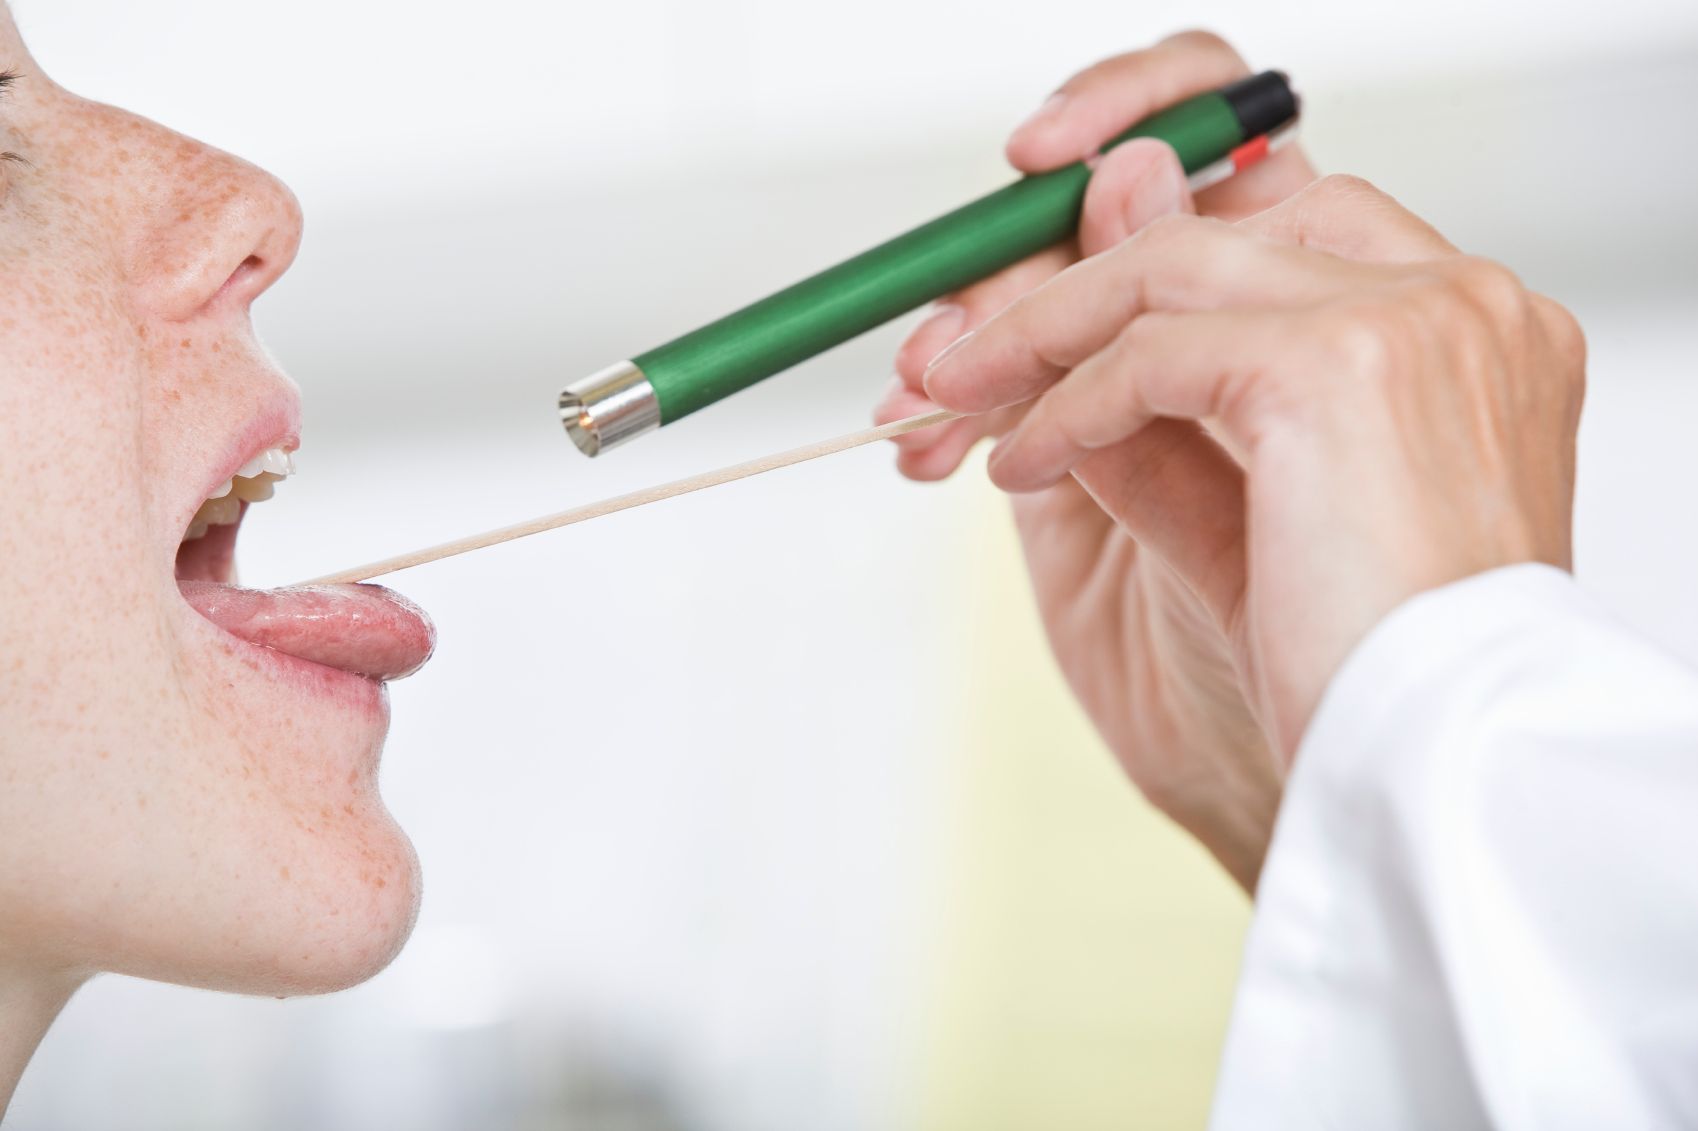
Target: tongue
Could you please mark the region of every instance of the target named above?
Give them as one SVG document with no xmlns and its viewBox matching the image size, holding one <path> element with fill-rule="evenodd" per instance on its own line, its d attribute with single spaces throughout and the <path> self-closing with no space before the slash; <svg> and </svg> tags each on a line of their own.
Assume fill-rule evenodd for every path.
<svg viewBox="0 0 1698 1131">
<path fill-rule="evenodd" d="M 268 590 L 245 589 L 209 581 L 179 581 L 183 597 L 206 619 L 245 641 L 337 669 L 381 680 L 400 678 L 419 669 L 434 649 L 434 628 L 420 608 L 384 587 L 372 585 L 309 586 Z"/>
</svg>

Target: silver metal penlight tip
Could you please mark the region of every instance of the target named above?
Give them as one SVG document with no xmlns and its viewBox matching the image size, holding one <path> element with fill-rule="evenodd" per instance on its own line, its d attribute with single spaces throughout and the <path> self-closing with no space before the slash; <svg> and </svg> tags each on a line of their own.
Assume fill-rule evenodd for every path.
<svg viewBox="0 0 1698 1131">
<path fill-rule="evenodd" d="M 562 422 L 569 436 L 583 453 L 592 457 L 661 426 L 660 406 L 655 392 L 643 370 L 626 359 L 566 386 L 560 394 L 559 405 Z"/>
</svg>

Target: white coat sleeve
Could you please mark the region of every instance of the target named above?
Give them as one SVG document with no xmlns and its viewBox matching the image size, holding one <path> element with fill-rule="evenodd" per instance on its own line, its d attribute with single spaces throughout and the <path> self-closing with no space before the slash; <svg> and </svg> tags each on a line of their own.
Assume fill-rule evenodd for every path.
<svg viewBox="0 0 1698 1131">
<path fill-rule="evenodd" d="M 1258 893 L 1210 1124 L 1215 1130 L 1431 1128 L 1698 1128 L 1698 675 L 1628 631 L 1582 592 L 1566 572 L 1524 564 L 1489 572 L 1410 599 L 1371 632 L 1336 674 L 1298 751 Z"/>
</svg>

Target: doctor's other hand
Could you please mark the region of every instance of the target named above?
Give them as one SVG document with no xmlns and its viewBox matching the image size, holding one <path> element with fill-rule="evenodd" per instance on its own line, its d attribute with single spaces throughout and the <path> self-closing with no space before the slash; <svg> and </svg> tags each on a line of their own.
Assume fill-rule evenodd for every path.
<svg viewBox="0 0 1698 1131">
<path fill-rule="evenodd" d="M 1355 644 L 1394 607 L 1417 593 L 1493 568 L 1527 561 L 1570 566 L 1575 440 L 1584 382 L 1584 342 L 1573 317 L 1492 262 L 1462 255 L 1424 223 L 1364 181 L 1331 176 L 1271 210 L 1236 224 L 1189 216 L 1170 216 L 1047 282 L 936 359 L 924 378 L 931 400 L 956 412 L 993 413 L 1024 405 L 1023 417 L 990 455 L 991 479 L 1011 492 L 1050 492 L 1114 460 L 1119 480 L 1096 497 L 1138 544 L 1173 568 L 1222 634 L 1251 708 L 1287 768 L 1326 686 Z"/>
<path fill-rule="evenodd" d="M 1178 33 L 1149 48 L 1105 59 L 1069 79 L 1011 134 L 1006 146 L 1007 159 L 1022 173 L 1043 173 L 1083 159 L 1096 161 L 1076 240 L 1041 253 L 941 300 L 898 350 L 894 376 L 874 414 L 880 424 L 931 410 L 920 381 L 928 362 L 951 342 L 1081 258 L 1111 248 L 1152 218 L 1181 210 L 1235 221 L 1278 203 L 1315 179 L 1316 173 L 1299 146 L 1286 146 L 1243 172 L 1192 197 L 1182 168 L 1170 147 L 1151 138 L 1129 141 L 1096 160 L 1099 146 L 1124 129 L 1164 107 L 1248 76 L 1251 68 L 1231 46 L 1213 33 L 1195 30 Z M 915 480 L 939 480 L 951 475 L 975 442 L 1011 425 L 1017 412 L 959 421 L 896 438 L 899 471 Z"/>
</svg>

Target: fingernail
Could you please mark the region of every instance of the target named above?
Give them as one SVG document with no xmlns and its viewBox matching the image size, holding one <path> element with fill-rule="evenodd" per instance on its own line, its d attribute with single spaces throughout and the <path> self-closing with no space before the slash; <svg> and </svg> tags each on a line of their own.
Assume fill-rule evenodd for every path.
<svg viewBox="0 0 1698 1131">
<path fill-rule="evenodd" d="M 1142 208 L 1147 220 L 1179 212 L 1189 188 L 1188 178 L 1180 162 L 1168 152 L 1153 156 L 1152 164 L 1143 179 L 1147 184 L 1147 196 Z"/>
<path fill-rule="evenodd" d="M 926 389 L 929 395 L 930 389 L 929 382 L 932 376 L 956 353 L 973 337 L 973 332 L 969 331 L 958 337 L 934 357 L 927 367 L 922 379 L 922 384 Z"/>
<path fill-rule="evenodd" d="M 1123 201 L 1123 223 L 1129 234 L 1145 223 L 1180 210 L 1185 183 L 1183 170 L 1168 154 L 1157 151 L 1169 149 L 1164 143 L 1148 139 L 1137 139 L 1127 143 L 1125 161 L 1141 160 L 1143 164 L 1136 174 L 1136 180 Z"/>
<path fill-rule="evenodd" d="M 1059 91 L 1053 94 L 1015 128 L 1013 133 L 1018 134 L 1054 117 L 1065 103 L 1068 97 L 1065 92 Z"/>
<path fill-rule="evenodd" d="M 1182 204 L 1189 192 L 1189 178 L 1181 163 L 1176 159 L 1165 163 L 1169 173 L 1170 197 L 1170 212 L 1177 212 L 1181 210 Z"/>
</svg>

